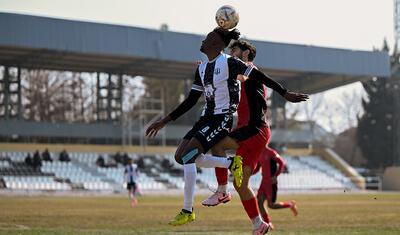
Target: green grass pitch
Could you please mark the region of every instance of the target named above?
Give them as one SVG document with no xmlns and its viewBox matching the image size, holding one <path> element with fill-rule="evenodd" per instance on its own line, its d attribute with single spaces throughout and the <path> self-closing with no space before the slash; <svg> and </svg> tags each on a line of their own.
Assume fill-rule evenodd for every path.
<svg viewBox="0 0 400 235">
<path fill-rule="evenodd" d="M 251 234 L 251 225 L 236 194 L 230 203 L 211 208 L 200 206 L 201 201 L 207 196 L 203 195 L 196 195 L 195 211 L 197 216 L 197 220 L 189 224 L 177 227 L 168 226 L 167 222 L 178 213 L 181 207 L 183 198 L 179 196 L 144 196 L 139 198 L 139 205 L 131 209 L 127 197 L 117 196 L 102 197 L 96 196 L 61 197 L 57 196 L 6 196 L 0 196 L 0 234 L 147 234 L 213 234 Z M 281 235 L 357 235 L 365 234 L 376 235 L 400 235 L 400 194 L 371 193 L 365 194 L 342 193 L 344 194 L 305 194 L 281 195 L 278 200 L 293 199 L 297 200 L 299 207 L 299 217 L 294 217 L 288 209 L 270 211 L 276 229 L 270 234 Z"/>
</svg>

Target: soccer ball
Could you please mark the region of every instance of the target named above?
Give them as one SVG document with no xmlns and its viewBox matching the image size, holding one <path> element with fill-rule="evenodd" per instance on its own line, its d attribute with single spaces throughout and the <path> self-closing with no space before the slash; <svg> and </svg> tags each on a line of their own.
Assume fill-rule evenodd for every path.
<svg viewBox="0 0 400 235">
<path fill-rule="evenodd" d="M 239 21 L 239 15 L 235 8 L 232 6 L 228 5 L 224 5 L 217 10 L 216 14 L 215 19 L 218 25 L 219 26 L 224 29 L 228 30 L 233 28 L 236 27 Z"/>
</svg>

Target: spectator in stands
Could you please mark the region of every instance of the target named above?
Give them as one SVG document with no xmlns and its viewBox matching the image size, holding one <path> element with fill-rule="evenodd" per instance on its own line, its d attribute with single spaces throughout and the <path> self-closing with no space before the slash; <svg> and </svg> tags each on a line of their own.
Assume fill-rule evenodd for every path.
<svg viewBox="0 0 400 235">
<path fill-rule="evenodd" d="M 173 166 L 175 165 L 168 160 L 170 159 L 164 158 L 162 162 L 161 161 L 161 166 L 166 170 L 169 172 L 170 172 L 170 174 L 178 176 L 182 176 L 183 174 L 183 170 L 181 169 L 179 169 Z"/>
<path fill-rule="evenodd" d="M 137 161 L 137 165 L 139 169 L 144 169 L 145 167 L 145 165 L 143 157 L 140 157 Z"/>
<path fill-rule="evenodd" d="M 161 165 L 164 169 L 169 170 L 173 167 L 173 164 L 166 158 L 164 158 L 161 164 Z"/>
<path fill-rule="evenodd" d="M 96 165 L 100 167 L 105 167 L 105 161 L 102 155 L 99 155 L 96 161 Z"/>
<path fill-rule="evenodd" d="M 119 151 L 113 156 L 113 157 L 116 163 L 121 163 L 122 164 L 123 163 L 122 158 L 122 157 Z"/>
<path fill-rule="evenodd" d="M 29 152 L 25 158 L 25 163 L 30 166 L 32 166 L 33 160 L 30 153 Z"/>
<path fill-rule="evenodd" d="M 32 166 L 36 169 L 40 168 L 42 164 L 41 160 L 42 162 L 42 160 L 38 150 L 36 150 L 33 156 Z"/>
<path fill-rule="evenodd" d="M 130 158 L 126 152 L 125 152 L 122 157 L 122 164 L 125 166 L 129 164 L 129 160 Z"/>
<path fill-rule="evenodd" d="M 63 150 L 59 155 L 59 161 L 65 162 L 69 162 L 70 160 L 69 156 L 66 150 L 64 148 Z"/>
<path fill-rule="evenodd" d="M 52 162 L 52 159 L 50 154 L 48 150 L 49 149 L 45 149 L 45 150 L 42 154 L 42 159 L 43 161 L 47 161 Z"/>
</svg>

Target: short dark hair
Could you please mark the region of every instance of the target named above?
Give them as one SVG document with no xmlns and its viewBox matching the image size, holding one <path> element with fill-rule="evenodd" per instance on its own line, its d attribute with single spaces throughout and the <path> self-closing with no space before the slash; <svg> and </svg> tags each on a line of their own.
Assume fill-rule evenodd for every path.
<svg viewBox="0 0 400 235">
<path fill-rule="evenodd" d="M 234 49 L 232 48 L 237 47 L 241 49 L 242 51 L 249 50 L 250 52 L 248 56 L 248 60 L 251 61 L 253 61 L 256 56 L 256 47 L 249 42 L 245 40 L 240 39 L 235 41 L 229 46 L 230 49 Z"/>
<path fill-rule="evenodd" d="M 231 40 L 238 40 L 240 36 L 240 33 L 236 28 L 230 31 L 228 30 L 223 29 L 223 28 L 218 27 L 213 30 L 213 31 L 220 35 L 226 47 L 230 44 Z"/>
</svg>

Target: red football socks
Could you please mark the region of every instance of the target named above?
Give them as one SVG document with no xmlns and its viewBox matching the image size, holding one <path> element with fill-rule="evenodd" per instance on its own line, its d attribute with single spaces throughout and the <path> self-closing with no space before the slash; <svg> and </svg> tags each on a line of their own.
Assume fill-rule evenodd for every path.
<svg viewBox="0 0 400 235">
<path fill-rule="evenodd" d="M 269 223 L 271 222 L 271 217 L 267 214 L 262 214 L 262 219 L 263 217 L 264 222 Z"/>
<path fill-rule="evenodd" d="M 245 210 L 248 215 L 249 218 L 252 219 L 260 215 L 259 210 L 257 203 L 257 199 L 254 197 L 250 199 L 245 201 L 242 201 L 243 206 Z"/>
<path fill-rule="evenodd" d="M 228 181 L 228 169 L 226 168 L 215 168 L 216 177 L 217 179 L 218 185 L 227 185 Z"/>
</svg>

